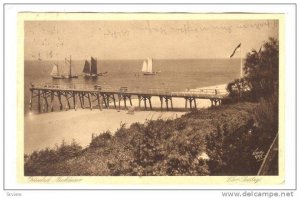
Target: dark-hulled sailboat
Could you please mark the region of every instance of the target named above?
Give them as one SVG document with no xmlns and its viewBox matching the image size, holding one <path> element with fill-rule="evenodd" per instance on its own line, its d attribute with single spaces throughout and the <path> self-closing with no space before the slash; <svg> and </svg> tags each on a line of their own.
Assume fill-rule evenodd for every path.
<svg viewBox="0 0 300 198">
<path fill-rule="evenodd" d="M 91 58 L 91 71 L 90 75 L 93 77 L 94 77 L 98 76 L 97 71 L 97 60 L 92 57 Z"/>
<path fill-rule="evenodd" d="M 91 71 L 90 66 L 90 64 L 86 59 L 85 62 L 83 70 L 83 75 L 86 76 L 90 76 Z"/>
<path fill-rule="evenodd" d="M 95 77 L 100 76 L 107 73 L 108 72 L 100 73 L 96 73 L 98 72 L 97 63 L 97 59 L 96 59 L 92 57 L 91 58 L 91 64 L 86 60 L 84 65 L 83 72 L 83 76 L 86 77 Z"/>
</svg>

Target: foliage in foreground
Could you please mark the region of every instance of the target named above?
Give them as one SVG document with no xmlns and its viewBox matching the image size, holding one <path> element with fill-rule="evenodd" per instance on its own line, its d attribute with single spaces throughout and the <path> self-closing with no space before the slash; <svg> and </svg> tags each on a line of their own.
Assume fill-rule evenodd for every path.
<svg viewBox="0 0 300 198">
<path fill-rule="evenodd" d="M 90 145 L 84 150 L 75 143 L 68 145 L 63 144 L 56 149 L 46 149 L 32 154 L 26 158 L 25 165 L 25 175 L 138 175 L 136 176 L 146 175 L 255 175 L 261 162 L 256 159 L 252 154 L 255 149 L 266 151 L 270 144 L 269 138 L 261 138 L 264 129 L 260 128 L 260 123 L 256 123 L 260 116 L 266 116 L 261 112 L 266 104 L 262 103 L 257 107 L 257 103 L 241 103 L 233 105 L 225 105 L 209 109 L 205 109 L 189 113 L 175 120 L 163 120 L 147 121 L 143 124 L 134 123 L 128 128 L 123 125 L 112 135 L 109 131 L 92 138 Z M 272 116 L 270 116 L 263 121 L 265 126 L 266 122 L 273 123 Z M 207 154 L 210 160 L 203 158 L 203 153 Z"/>
</svg>

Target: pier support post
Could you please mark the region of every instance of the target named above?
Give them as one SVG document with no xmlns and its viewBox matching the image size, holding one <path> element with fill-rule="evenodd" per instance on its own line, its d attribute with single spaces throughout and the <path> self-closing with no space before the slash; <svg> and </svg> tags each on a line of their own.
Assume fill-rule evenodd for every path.
<svg viewBox="0 0 300 198">
<path fill-rule="evenodd" d="M 143 101 L 144 99 L 144 106 L 146 110 L 147 108 L 146 98 L 144 96 Z"/>
<path fill-rule="evenodd" d="M 187 108 L 187 103 L 189 102 L 190 109 L 192 109 L 193 107 L 193 102 L 194 104 L 194 108 L 196 108 L 197 108 L 196 99 L 195 97 L 185 97 L 185 108 Z"/>
<path fill-rule="evenodd" d="M 110 96 L 108 95 L 106 95 L 106 103 L 107 105 L 106 106 L 108 110 L 110 106 L 109 102 L 110 104 Z"/>
<path fill-rule="evenodd" d="M 120 105 L 121 99 L 121 95 L 119 93 L 118 98 L 118 111 L 120 111 Z"/>
<path fill-rule="evenodd" d="M 151 111 L 152 110 L 151 97 L 152 96 L 148 97 L 149 104 L 150 106 Z"/>
<path fill-rule="evenodd" d="M 97 93 L 97 99 L 100 112 L 101 110 L 102 112 L 102 107 L 103 103 L 102 105 L 103 100 L 101 94 Z"/>
<path fill-rule="evenodd" d="M 80 103 L 81 108 L 83 109 L 84 108 L 83 105 L 82 100 L 82 96 L 80 95 L 82 95 L 80 91 L 78 94 L 78 95 Z"/>
<path fill-rule="evenodd" d="M 41 100 L 42 104 L 42 112 L 45 112 L 45 102 L 44 91 L 41 91 L 42 102 Z"/>
<path fill-rule="evenodd" d="M 141 96 L 138 95 L 139 104 L 139 108 L 140 108 L 141 100 Z"/>
<path fill-rule="evenodd" d="M 82 100 L 83 109 L 85 109 L 85 101 L 84 103 L 85 99 L 85 93 L 83 92 L 81 92 L 81 96 Z"/>
<path fill-rule="evenodd" d="M 168 99 L 166 97 L 165 99 L 167 111 L 169 109 L 168 104 Z"/>
<path fill-rule="evenodd" d="M 64 109 L 63 108 L 62 102 L 61 99 L 61 92 L 59 90 L 58 92 L 57 95 L 58 93 L 58 98 L 60 105 L 60 110 Z"/>
<path fill-rule="evenodd" d="M 51 92 L 50 95 L 51 93 L 51 98 L 50 111 L 53 112 L 54 111 L 53 104 L 54 97 L 54 93 L 52 90 Z"/>
<path fill-rule="evenodd" d="M 123 96 L 124 103 L 125 109 L 127 108 L 126 103 L 126 96 Z"/>
<path fill-rule="evenodd" d="M 77 110 L 76 101 L 76 95 L 75 91 L 72 92 L 73 98 L 73 103 L 75 112 Z"/>
<path fill-rule="evenodd" d="M 67 102 L 66 106 L 66 110 L 69 110 L 70 109 L 70 105 L 67 91 L 64 95 L 65 95 L 66 101 Z"/>
<path fill-rule="evenodd" d="M 127 97 L 129 98 L 130 105 L 132 106 L 131 96 Z"/>
<path fill-rule="evenodd" d="M 90 95 L 88 92 L 88 98 L 89 102 L 90 110 L 92 110 L 92 105 Z"/>
<path fill-rule="evenodd" d="M 40 90 L 38 90 L 38 111 L 41 112 L 41 106 L 40 101 L 41 103 L 40 98 Z"/>
<path fill-rule="evenodd" d="M 46 106 L 46 111 L 48 111 L 48 107 L 49 107 L 47 98 L 48 96 L 48 94 L 46 90 L 44 93 L 44 98 Z"/>
<path fill-rule="evenodd" d="M 169 101 L 170 99 L 170 104 L 172 109 L 173 109 L 173 105 L 172 98 L 171 96 L 160 96 L 161 108 L 162 110 L 163 106 L 163 101 L 165 101 L 167 110 L 169 110 Z"/>
<path fill-rule="evenodd" d="M 144 103 L 144 108 L 147 109 L 147 100 L 148 100 L 151 111 L 152 109 L 151 96 L 144 96 L 138 95 L 139 104 L 139 108 L 140 108 L 140 104 L 143 99 Z"/>
<path fill-rule="evenodd" d="M 100 94 L 102 98 L 103 99 L 102 104 L 104 103 L 104 105 L 107 109 L 106 99 L 106 95 L 102 93 Z"/>
<path fill-rule="evenodd" d="M 29 109 L 31 112 L 32 108 L 32 104 L 33 94 L 33 90 L 31 88 L 31 93 L 29 103 Z"/>
<path fill-rule="evenodd" d="M 112 98 L 114 103 L 114 107 L 117 108 L 116 105 L 115 97 L 113 93 Z"/>
</svg>

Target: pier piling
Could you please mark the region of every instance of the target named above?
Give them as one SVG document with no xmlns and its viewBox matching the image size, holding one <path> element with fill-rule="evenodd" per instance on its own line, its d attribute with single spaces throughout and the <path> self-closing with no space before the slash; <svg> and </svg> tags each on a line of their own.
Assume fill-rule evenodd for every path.
<svg viewBox="0 0 300 198">
<path fill-rule="evenodd" d="M 91 100 L 90 93 L 87 93 L 88 97 L 89 104 L 90 108 L 91 111 L 92 109 L 92 105 Z"/>
<path fill-rule="evenodd" d="M 41 104 L 40 101 L 41 103 L 40 98 L 40 92 L 42 91 L 38 90 L 38 111 L 41 112 Z"/>
<path fill-rule="evenodd" d="M 56 93 L 58 94 L 58 98 L 60 106 L 60 110 L 62 110 L 62 106 L 61 97 L 61 93 L 60 92 Z"/>
<path fill-rule="evenodd" d="M 31 112 L 32 108 L 32 104 L 33 94 L 33 90 L 31 90 L 30 98 L 29 103 L 29 109 Z"/>
<path fill-rule="evenodd" d="M 75 111 L 76 109 L 77 111 L 76 102 L 76 94 L 77 96 L 76 92 L 74 92 L 72 93 L 73 99 L 73 103 L 74 107 L 73 105 Z"/>
</svg>

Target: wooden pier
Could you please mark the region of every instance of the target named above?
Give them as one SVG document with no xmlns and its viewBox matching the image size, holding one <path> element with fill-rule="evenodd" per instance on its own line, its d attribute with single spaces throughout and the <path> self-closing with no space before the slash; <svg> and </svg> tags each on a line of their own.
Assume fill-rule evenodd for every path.
<svg viewBox="0 0 300 198">
<path fill-rule="evenodd" d="M 29 109 L 32 110 L 33 99 L 37 97 L 37 105 L 39 113 L 40 112 L 54 111 L 54 100 L 56 99 L 60 110 L 76 109 L 80 106 L 82 108 L 88 108 L 92 110 L 94 106 L 101 110 L 105 107 L 107 109 L 111 107 L 109 103 L 113 103 L 113 108 L 120 110 L 121 108 L 121 102 L 123 101 L 125 109 L 128 106 L 127 101 L 129 101 L 129 105 L 132 106 L 132 98 L 137 96 L 139 103 L 139 108 L 141 108 L 142 101 L 144 105 L 144 109 L 148 109 L 152 110 L 153 108 L 151 101 L 151 97 L 158 97 L 160 100 L 160 107 L 162 110 L 165 102 L 166 110 L 173 109 L 173 98 L 181 98 L 185 99 L 185 108 L 187 109 L 189 103 L 189 109 L 193 109 L 197 108 L 196 99 L 209 99 L 211 102 L 211 106 L 216 106 L 221 104 L 223 100 L 227 98 L 227 94 L 218 94 L 218 91 L 214 89 L 210 90 L 188 91 L 174 92 L 166 90 L 158 89 L 141 90 L 137 89 L 128 89 L 128 87 L 121 87 L 118 89 L 107 88 L 97 85 L 93 86 L 89 86 L 77 84 L 63 85 L 41 84 L 31 84 L 30 91 L 31 92 L 29 104 Z M 87 100 L 88 104 L 85 104 Z"/>
</svg>

